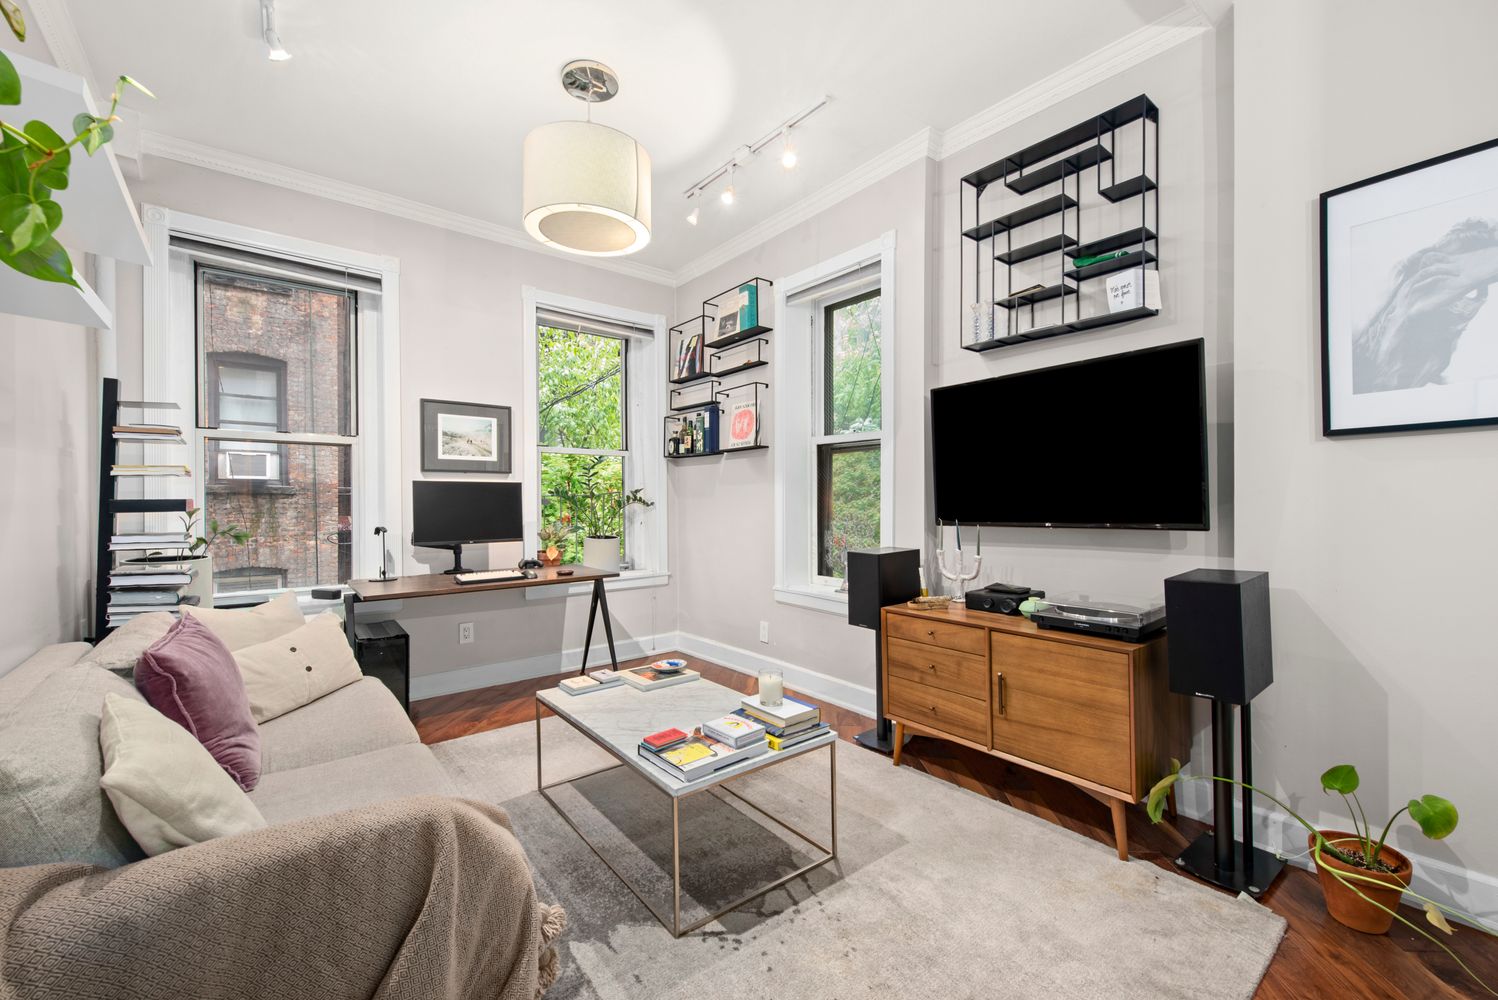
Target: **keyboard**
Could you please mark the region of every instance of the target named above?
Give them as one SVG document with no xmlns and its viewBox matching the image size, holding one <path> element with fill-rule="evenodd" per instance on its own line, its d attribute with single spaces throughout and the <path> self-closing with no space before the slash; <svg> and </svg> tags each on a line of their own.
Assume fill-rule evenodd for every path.
<svg viewBox="0 0 1498 1000">
<path fill-rule="evenodd" d="M 454 579 L 459 585 L 468 584 L 515 581 L 528 578 L 522 572 L 510 570 L 492 570 L 488 571 L 478 571 L 455 574 Z"/>
</svg>

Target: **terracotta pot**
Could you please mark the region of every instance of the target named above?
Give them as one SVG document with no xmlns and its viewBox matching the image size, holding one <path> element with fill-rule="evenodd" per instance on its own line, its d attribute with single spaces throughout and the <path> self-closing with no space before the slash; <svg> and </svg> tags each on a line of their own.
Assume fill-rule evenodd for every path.
<svg viewBox="0 0 1498 1000">
<path fill-rule="evenodd" d="M 551 567 L 560 565 L 562 561 L 562 555 L 560 549 L 555 549 L 556 556 L 548 556 L 548 550 L 538 550 L 536 558 L 545 566 Z"/>
<path fill-rule="evenodd" d="M 1347 873 L 1375 879 L 1386 884 L 1387 888 L 1356 880 L 1351 880 L 1363 894 L 1392 911 L 1398 908 L 1403 890 L 1409 886 L 1412 874 L 1412 864 L 1407 857 L 1385 844 L 1380 859 L 1395 869 L 1393 873 L 1373 872 L 1345 865 L 1323 850 L 1317 869 L 1328 911 L 1338 921 L 1351 928 L 1368 934 L 1386 934 L 1393 923 L 1393 915 L 1365 900 L 1350 886 L 1340 881 L 1328 868 Z M 1352 833 L 1322 830 L 1322 835 L 1340 849 L 1356 848 L 1358 840 Z M 1308 846 L 1314 848 L 1316 838 L 1308 836 Z"/>
</svg>

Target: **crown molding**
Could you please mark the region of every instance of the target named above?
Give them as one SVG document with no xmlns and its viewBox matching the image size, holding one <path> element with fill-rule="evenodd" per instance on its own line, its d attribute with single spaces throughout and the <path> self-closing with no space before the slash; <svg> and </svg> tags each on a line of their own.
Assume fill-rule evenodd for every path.
<svg viewBox="0 0 1498 1000">
<path fill-rule="evenodd" d="M 1018 123 L 1094 85 L 1150 59 L 1212 28 L 1198 4 L 1188 3 L 1156 21 L 1134 31 L 943 131 L 926 127 L 838 179 L 723 243 L 674 272 L 677 287 L 722 265 L 918 160 L 928 157 L 939 161 Z"/>
<path fill-rule="evenodd" d="M 938 138 L 936 159 L 943 159 L 963 150 L 1087 89 L 1146 61 L 1210 29 L 1210 25 L 1195 4 L 1187 4 L 1158 20 L 1134 31 L 941 132 Z"/>
<path fill-rule="evenodd" d="M 926 159 L 942 160 L 1213 28 L 1205 0 L 1192 0 L 1159 20 L 1136 30 L 946 129 L 923 128 L 827 185 L 718 245 L 675 271 L 628 261 L 577 257 L 542 246 L 521 230 L 348 182 L 151 131 L 139 132 L 139 157 L 155 156 L 300 192 L 517 248 L 675 288 L 715 269 L 913 163 Z M 43 35 L 61 66 L 88 76 L 87 60 L 62 0 L 32 0 Z"/>
<path fill-rule="evenodd" d="M 69 11 L 64 0 L 30 0 L 28 5 L 30 18 L 48 48 L 54 63 L 58 68 L 82 77 L 93 88 L 97 88 L 97 81 Z"/>
<path fill-rule="evenodd" d="M 154 156 L 378 212 L 520 249 L 668 286 L 674 286 L 673 273 L 663 268 L 625 261 L 578 257 L 544 247 L 524 232 L 503 225 L 307 171 L 151 131 L 140 132 L 138 150 L 141 160 Z"/>
</svg>

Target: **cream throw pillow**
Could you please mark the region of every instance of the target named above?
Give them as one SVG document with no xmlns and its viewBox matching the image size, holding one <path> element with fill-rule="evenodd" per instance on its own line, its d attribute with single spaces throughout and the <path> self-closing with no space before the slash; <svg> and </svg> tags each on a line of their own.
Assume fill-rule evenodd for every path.
<svg viewBox="0 0 1498 1000">
<path fill-rule="evenodd" d="M 265 820 L 242 789 L 187 730 L 144 702 L 109 692 L 103 702 L 99 736 L 104 765 L 100 783 L 124 826 L 146 855 L 154 856 L 177 848 L 265 827 Z"/>
<path fill-rule="evenodd" d="M 324 612 L 297 629 L 270 641 L 236 651 L 233 655 L 242 675 L 254 720 L 260 724 L 296 709 L 360 679 L 362 674 L 345 634 L 342 619 L 330 612 Z"/>
<path fill-rule="evenodd" d="M 287 592 L 266 603 L 250 608 L 237 609 L 185 608 L 184 613 L 189 614 L 215 634 L 231 652 L 275 639 L 305 624 L 306 619 L 299 609 L 295 593 Z"/>
</svg>

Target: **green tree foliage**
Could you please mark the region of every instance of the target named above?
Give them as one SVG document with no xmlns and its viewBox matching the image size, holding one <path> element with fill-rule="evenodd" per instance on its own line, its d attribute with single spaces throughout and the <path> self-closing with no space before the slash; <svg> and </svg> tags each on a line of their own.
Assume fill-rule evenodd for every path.
<svg viewBox="0 0 1498 1000">
<path fill-rule="evenodd" d="M 541 447 L 616 451 L 624 448 L 623 401 L 625 343 L 619 339 L 541 326 L 538 331 L 538 426 Z M 576 521 L 582 512 L 570 510 L 561 498 L 596 492 L 623 493 L 623 461 L 616 456 L 542 452 L 541 462 L 542 523 L 550 523 L 568 514 Z M 564 563 L 582 562 L 583 530 L 561 543 Z M 622 513 L 606 524 L 607 533 L 623 534 Z M 598 530 L 592 524 L 584 530 Z"/>
<path fill-rule="evenodd" d="M 829 374 L 822 425 L 826 434 L 852 434 L 879 431 L 882 418 L 881 341 L 881 297 L 876 293 L 827 310 L 824 370 Z M 819 574 L 843 578 L 847 549 L 878 546 L 880 538 L 880 448 L 876 445 L 857 447 L 825 445 L 818 459 L 823 496 L 830 494 L 830 503 L 824 502 L 819 509 Z"/>
</svg>

